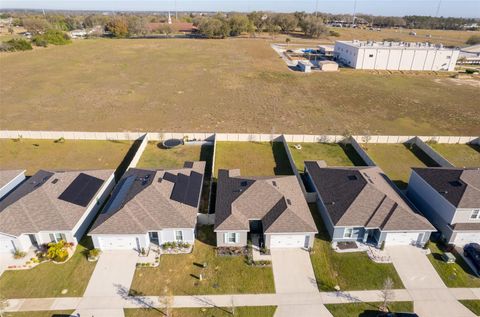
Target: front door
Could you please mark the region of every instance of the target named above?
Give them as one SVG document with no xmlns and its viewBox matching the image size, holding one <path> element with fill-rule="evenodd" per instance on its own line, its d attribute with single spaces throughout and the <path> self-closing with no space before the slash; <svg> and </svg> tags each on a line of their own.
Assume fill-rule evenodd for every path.
<svg viewBox="0 0 480 317">
<path fill-rule="evenodd" d="M 149 232 L 149 236 L 150 242 L 154 244 L 159 245 L 159 239 L 158 232 Z"/>
<path fill-rule="evenodd" d="M 38 248 L 38 242 L 34 234 L 28 234 L 28 236 L 33 247 Z"/>
<path fill-rule="evenodd" d="M 310 248 L 309 247 L 310 236 L 308 235 L 305 236 L 305 241 L 304 248 L 306 249 Z"/>
</svg>

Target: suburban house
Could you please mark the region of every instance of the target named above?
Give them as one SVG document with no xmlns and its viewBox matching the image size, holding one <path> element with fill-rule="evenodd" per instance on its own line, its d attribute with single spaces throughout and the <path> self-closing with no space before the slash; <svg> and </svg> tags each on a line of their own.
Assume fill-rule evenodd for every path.
<svg viewBox="0 0 480 317">
<path fill-rule="evenodd" d="M 53 172 L 40 170 L 3 199 L 0 203 L 0 251 L 26 251 L 32 247 L 37 247 L 43 244 L 61 240 L 77 244 L 80 240 L 91 223 L 113 187 L 114 183 L 114 174 L 112 170 L 83 171 Z"/>
<path fill-rule="evenodd" d="M 476 168 L 440 168 L 414 168 L 409 180 L 407 195 L 430 221 L 441 233 L 447 243 L 462 245 L 472 242 L 480 243 L 480 169 Z"/>
<path fill-rule="evenodd" d="M 16 187 L 23 181 L 25 180 L 25 170 L 0 170 L 0 200 L 10 192 Z"/>
<path fill-rule="evenodd" d="M 170 170 L 151 170 L 131 168 L 126 172 L 114 190 L 111 198 L 89 232 L 95 247 L 104 250 L 134 249 L 138 251 L 169 242 L 181 242 L 193 244 L 195 239 L 195 230 L 203 183 L 205 167 L 205 162 L 185 162 L 184 167 L 180 169 Z"/>
<path fill-rule="evenodd" d="M 318 232 L 303 193 L 295 176 L 247 177 L 240 177 L 240 170 L 219 170 L 218 175 L 215 209 L 215 223 L 214 228 L 217 238 L 217 246 L 242 247 L 247 246 L 248 234 L 258 234 L 264 241 L 264 245 L 267 249 L 274 248 L 312 248 L 314 239 L 314 235 Z"/>
<path fill-rule="evenodd" d="M 385 245 L 415 245 L 422 246 L 428 241 L 431 234 L 435 229 L 423 216 L 413 210 L 407 201 L 398 193 L 393 184 L 379 167 L 327 167 L 324 161 L 305 161 L 305 171 L 310 186 L 314 188 L 317 194 L 317 202 L 318 210 L 333 242 L 351 241 L 357 241 L 374 245 L 378 247 Z"/>
<path fill-rule="evenodd" d="M 443 47 L 442 45 L 435 45 L 427 43 L 403 42 L 391 42 L 385 41 L 381 42 L 353 40 L 355 41 L 336 41 L 334 51 L 334 55 L 336 60 L 350 67 L 357 69 L 386 70 L 406 70 L 429 71 L 454 71 L 460 50 L 456 49 Z"/>
</svg>

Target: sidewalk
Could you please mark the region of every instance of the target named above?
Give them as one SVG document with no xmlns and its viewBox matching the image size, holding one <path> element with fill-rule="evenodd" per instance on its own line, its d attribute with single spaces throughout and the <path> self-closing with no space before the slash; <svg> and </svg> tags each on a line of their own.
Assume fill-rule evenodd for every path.
<svg viewBox="0 0 480 317">
<path fill-rule="evenodd" d="M 234 306 L 290 306 L 294 305 L 304 306 L 360 302 L 373 302 L 381 300 L 381 293 L 377 290 L 370 291 L 332 292 L 304 293 L 272 294 L 214 295 L 182 296 L 174 296 L 173 307 L 179 308 L 206 307 L 230 307 L 233 300 Z M 9 299 L 9 306 L 6 311 L 10 312 L 21 311 L 27 311 L 80 309 L 85 310 L 107 310 L 111 309 L 159 307 L 159 296 L 134 297 L 130 296 L 120 297 L 97 296 L 88 298 L 78 297 L 22 299 Z M 480 299 L 480 288 L 449 288 L 450 293 L 456 300 L 463 299 Z M 413 301 L 411 291 L 403 289 L 393 291 L 395 295 L 394 301 Z M 423 296 L 428 296 L 429 292 L 434 299 L 434 290 L 426 290 Z"/>
</svg>

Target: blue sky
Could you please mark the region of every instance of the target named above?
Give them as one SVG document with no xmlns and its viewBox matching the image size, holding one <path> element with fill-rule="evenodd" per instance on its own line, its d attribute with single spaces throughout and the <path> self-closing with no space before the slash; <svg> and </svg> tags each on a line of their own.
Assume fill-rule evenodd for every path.
<svg viewBox="0 0 480 317">
<path fill-rule="evenodd" d="M 119 0 L 113 1 L 91 0 L 0 0 L 0 8 L 24 8 L 47 9 L 94 10 L 105 10 L 160 11 L 175 10 L 175 6 L 179 11 L 244 11 L 263 10 L 288 12 L 299 11 L 315 11 L 317 0 L 278 0 L 274 1 L 252 0 L 229 0 L 225 1 L 219 0 L 166 0 L 162 1 L 146 0 Z M 357 0 L 356 12 L 380 15 L 393 15 L 397 16 L 410 15 L 435 15 L 440 1 L 439 16 L 474 17 L 480 17 L 480 0 Z M 323 12 L 338 13 L 352 13 L 354 8 L 354 0 L 318 0 L 318 10 Z"/>
</svg>

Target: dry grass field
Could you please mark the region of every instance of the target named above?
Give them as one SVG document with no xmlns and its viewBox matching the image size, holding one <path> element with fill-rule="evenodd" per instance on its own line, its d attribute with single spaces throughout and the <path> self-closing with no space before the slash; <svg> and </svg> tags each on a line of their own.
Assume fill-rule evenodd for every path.
<svg viewBox="0 0 480 317">
<path fill-rule="evenodd" d="M 338 73 L 304 74 L 290 71 L 270 46 L 271 41 L 263 39 L 237 39 L 215 40 L 156 39 L 124 40 L 98 39 L 76 41 L 71 45 L 21 52 L 0 54 L 0 96 L 0 125 L 2 129 L 117 131 L 194 131 L 288 133 L 350 133 L 423 134 L 453 134 L 470 135 L 479 133 L 480 120 L 477 87 L 466 84 L 453 85 L 447 81 L 446 74 L 399 73 L 356 71 L 345 69 Z"/>
<path fill-rule="evenodd" d="M 97 141 L 67 140 L 63 143 L 56 143 L 52 140 L 46 140 L 24 139 L 18 140 L 2 139 L 0 142 L 0 169 L 27 169 L 26 175 L 32 175 L 40 169 L 51 170 L 67 170 L 110 169 L 114 170 L 118 168 L 124 158 L 132 145 L 131 141 Z"/>
</svg>

